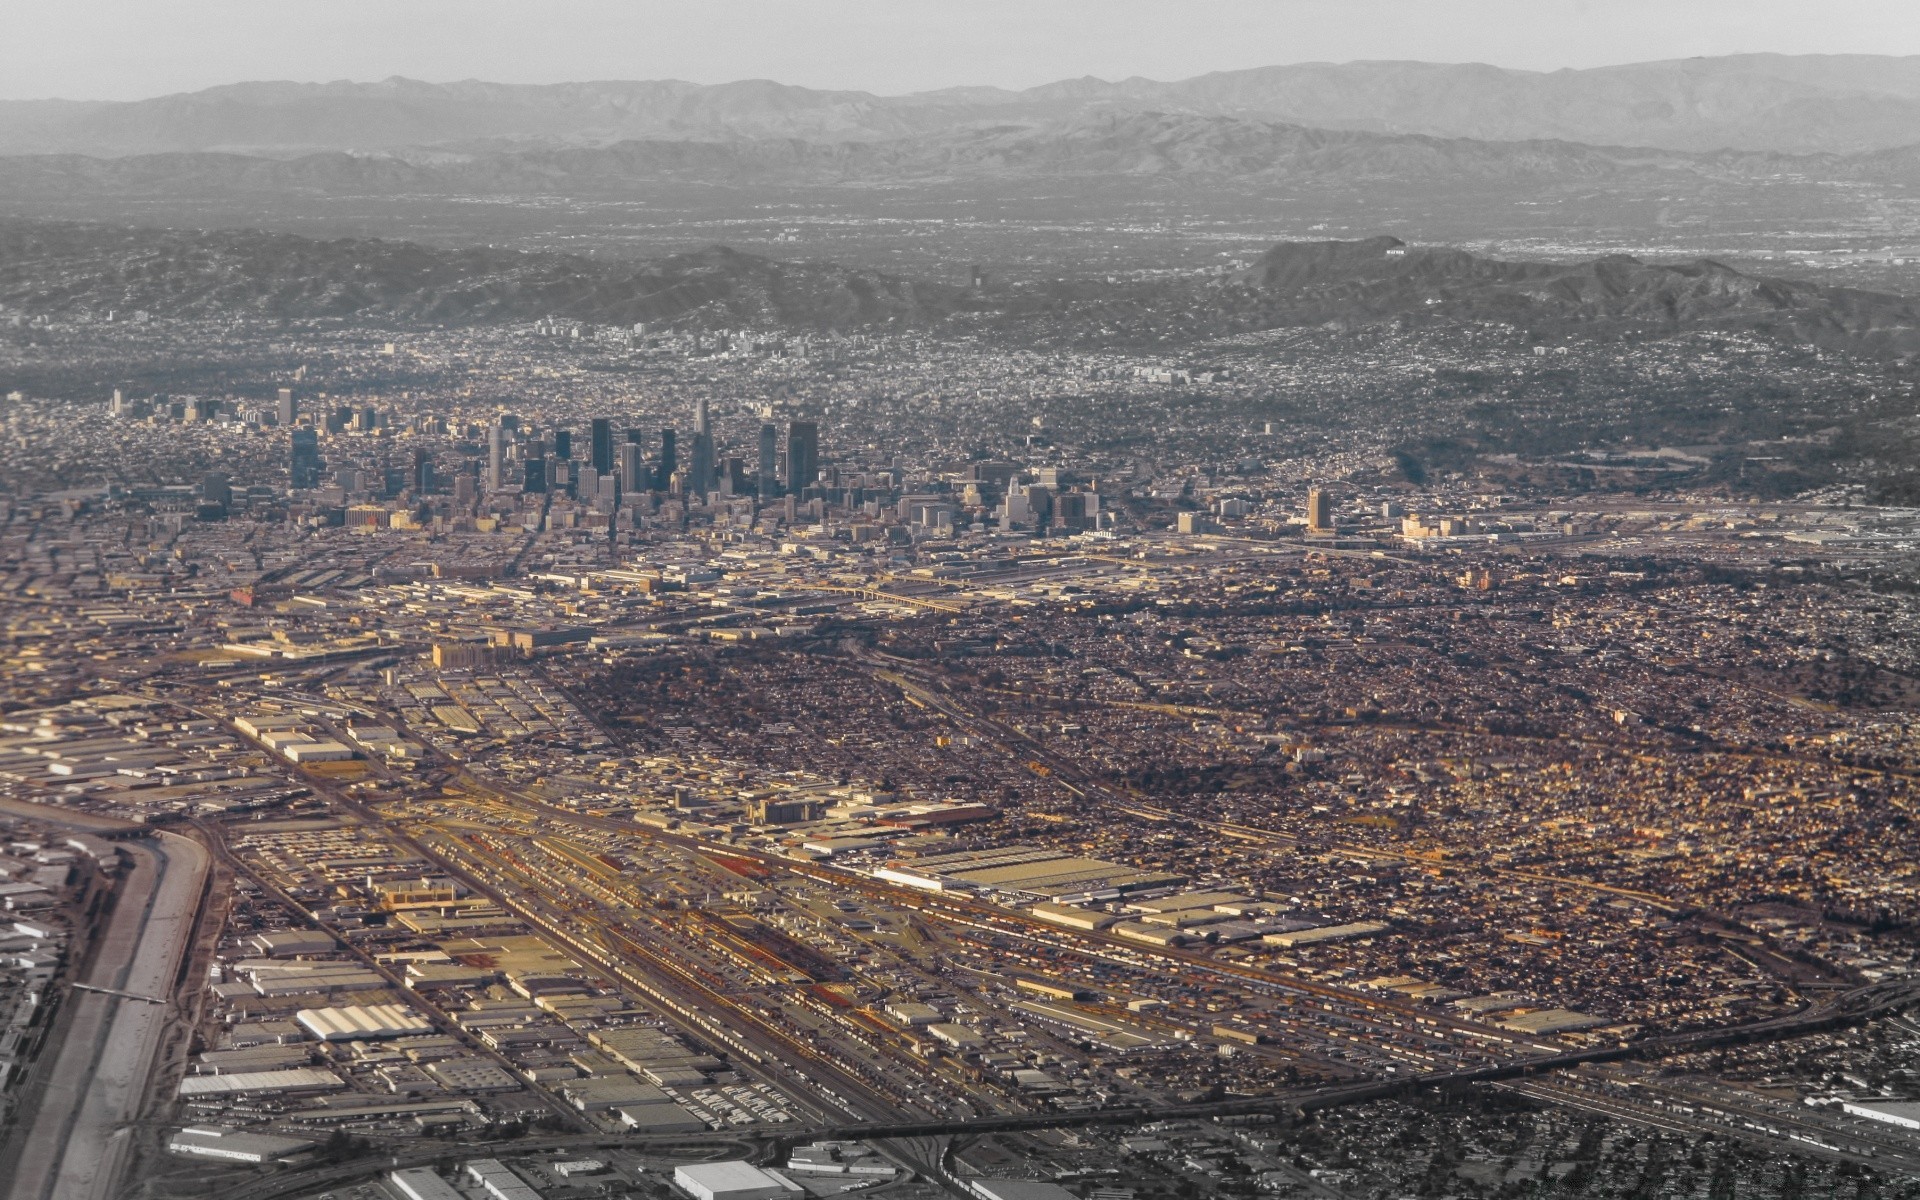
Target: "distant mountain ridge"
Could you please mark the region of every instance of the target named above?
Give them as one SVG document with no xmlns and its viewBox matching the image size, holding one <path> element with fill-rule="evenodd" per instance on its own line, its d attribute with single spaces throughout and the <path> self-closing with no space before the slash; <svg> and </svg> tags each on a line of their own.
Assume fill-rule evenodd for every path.
<svg viewBox="0 0 1920 1200">
<path fill-rule="evenodd" d="M 513 85 L 473 81 L 431 83 L 399 78 L 370 83 L 245 83 L 132 102 L 0 101 L 0 154 L 74 153 L 106 156 L 210 151 L 279 155 L 487 144 L 600 145 L 626 141 L 795 139 L 828 143 L 886 141 L 993 126 L 1042 125 L 1104 112 L 1159 112 L 1340 129 L 1497 141 L 1555 140 L 1697 152 L 1729 149 L 1803 154 L 1867 152 L 1920 142 L 1920 57 L 1752 54 L 1541 73 L 1473 64 L 1406 62 L 1307 63 L 1211 73 L 1183 81 L 1069 79 L 1021 91 L 969 86 L 906 96 L 804 88 L 760 79 L 706 86 L 675 80 Z"/>
<path fill-rule="evenodd" d="M 1237 180 L 1352 186 L 1378 182 L 1488 184 L 1714 178 L 1753 182 L 1789 175 L 1920 185 L 1920 146 L 1849 155 L 1790 156 L 1753 150 L 1706 153 L 1601 147 L 1561 141 L 1500 142 L 1308 128 L 1239 118 L 1146 112 L 1105 112 L 1045 126 L 1005 125 L 876 141 L 813 142 L 792 138 L 725 141 L 632 140 L 596 147 L 351 154 L 333 151 L 287 159 L 205 152 L 103 158 L 79 155 L 28 155 L 0 158 L 0 201 L 53 202 L 69 197 L 237 195 L 256 194 L 464 196 L 498 194 L 607 196 L 660 181 L 782 186 L 1099 176 L 1157 177 L 1203 183 Z"/>
</svg>

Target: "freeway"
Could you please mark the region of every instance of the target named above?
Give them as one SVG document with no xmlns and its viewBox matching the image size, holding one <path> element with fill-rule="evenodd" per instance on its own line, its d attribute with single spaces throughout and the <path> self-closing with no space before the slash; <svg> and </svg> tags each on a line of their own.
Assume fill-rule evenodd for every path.
<svg viewBox="0 0 1920 1200">
<path fill-rule="evenodd" d="M 1156 1122 L 1254 1115 L 1302 1115 L 1436 1088 L 1539 1079 L 1553 1072 L 1585 1063 L 1693 1053 L 1742 1040 L 1788 1037 L 1888 1013 L 1920 1001 L 1920 984 L 1855 989 L 1823 1016 L 1786 1018 L 1758 1025 L 1654 1039 L 1628 1047 L 1608 1047 L 1492 1066 L 1190 1104 L 1127 1105 L 1072 1112 L 1049 1112 L 916 1121 L 877 1121 L 820 1125 L 766 1132 L 784 1146 L 819 1139 L 856 1139 L 886 1143 L 948 1135 L 1023 1132 L 1097 1125 L 1138 1125 Z M 234 1191 L 228 1200 L 272 1200 L 370 1176 L 391 1166 L 418 1165 L 445 1156 L 445 1146 L 419 1153 L 280 1175 Z M 462 1148 L 476 1154 L 601 1147 L 697 1146 L 713 1140 L 736 1142 L 743 1136 L 736 1131 L 705 1136 L 613 1137 L 598 1135 L 519 1139 L 485 1143 L 463 1143 Z M 1602 1108 L 1582 1095 L 1582 1107 Z M 1678 1122 L 1663 1118 L 1661 1123 L 1670 1127 Z"/>
</svg>

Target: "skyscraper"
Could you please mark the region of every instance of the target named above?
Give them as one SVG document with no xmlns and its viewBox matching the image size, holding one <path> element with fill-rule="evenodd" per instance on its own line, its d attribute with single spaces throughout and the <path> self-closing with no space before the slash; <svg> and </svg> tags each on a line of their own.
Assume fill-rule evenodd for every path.
<svg viewBox="0 0 1920 1200">
<path fill-rule="evenodd" d="M 556 430 L 553 435 L 553 452 L 556 457 L 562 460 L 572 460 L 571 436 L 570 430 Z"/>
<path fill-rule="evenodd" d="M 714 486 L 716 458 L 714 441 L 711 429 L 708 400 L 703 396 L 696 401 L 694 427 L 689 468 L 688 490 L 691 495 L 706 496 Z"/>
<path fill-rule="evenodd" d="M 762 424 L 759 434 L 757 470 L 757 488 L 762 501 L 768 500 L 778 495 L 778 434 L 776 426 L 770 421 Z"/>
<path fill-rule="evenodd" d="M 489 490 L 500 490 L 505 484 L 505 468 L 506 430 L 503 421 L 492 426 L 489 432 L 489 447 L 487 485 Z"/>
<path fill-rule="evenodd" d="M 612 421 L 607 418 L 594 418 L 591 422 L 591 452 L 590 463 L 594 470 L 604 475 L 610 473 L 614 468 L 615 462 Z"/>
<path fill-rule="evenodd" d="M 292 427 L 296 422 L 299 415 L 292 388 L 280 388 L 277 393 L 276 420 L 281 427 Z"/>
<path fill-rule="evenodd" d="M 530 457 L 523 462 L 523 491 L 529 493 L 544 493 L 547 489 L 547 465 L 545 457 Z"/>
<path fill-rule="evenodd" d="M 666 491 L 670 481 L 678 467 L 675 431 L 664 428 L 661 432 L 661 450 L 659 467 L 654 480 L 656 490 Z"/>
<path fill-rule="evenodd" d="M 1313 488 L 1309 490 L 1307 501 L 1307 528 L 1309 533 L 1325 533 L 1334 531 L 1334 524 L 1331 497 L 1321 489 Z"/>
<path fill-rule="evenodd" d="M 693 436 L 687 482 L 687 490 L 691 495 L 704 496 L 713 488 L 715 457 L 712 435 L 707 432 L 696 431 Z"/>
<path fill-rule="evenodd" d="M 788 462 L 787 490 L 796 496 L 818 478 L 818 427 L 815 422 L 795 421 L 789 425 L 787 454 Z"/>
<path fill-rule="evenodd" d="M 643 446 L 629 442 L 619 446 L 619 476 L 621 490 L 629 496 L 648 490 L 650 482 L 646 466 Z"/>
<path fill-rule="evenodd" d="M 433 491 L 435 483 L 433 463 L 430 453 L 424 449 L 416 449 L 413 453 L 411 486 L 417 495 L 426 495 Z"/>
<path fill-rule="evenodd" d="M 317 432 L 310 429 L 295 429 L 290 432 L 290 483 L 294 489 L 310 489 L 318 486 L 322 465 L 319 453 Z"/>
</svg>

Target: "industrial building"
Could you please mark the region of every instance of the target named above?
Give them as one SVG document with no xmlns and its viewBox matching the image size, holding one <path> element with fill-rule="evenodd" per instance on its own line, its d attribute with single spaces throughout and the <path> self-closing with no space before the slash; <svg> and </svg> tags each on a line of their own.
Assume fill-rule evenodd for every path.
<svg viewBox="0 0 1920 1200">
<path fill-rule="evenodd" d="M 1844 1101 L 1841 1106 L 1843 1113 L 1911 1130 L 1920 1130 L 1920 1101 Z"/>
<path fill-rule="evenodd" d="M 252 1164 L 263 1164 L 284 1161 L 314 1149 L 313 1143 L 300 1139 L 244 1132 L 217 1126 L 191 1126 L 181 1130 L 168 1141 L 168 1150 L 174 1154 Z"/>
<path fill-rule="evenodd" d="M 303 1009 L 296 1013 L 295 1020 L 303 1028 L 324 1042 L 387 1039 L 434 1032 L 432 1023 L 403 1005 L 386 1004 L 382 1005 L 311 1009 Z"/>
<path fill-rule="evenodd" d="M 347 1085 L 331 1071 L 315 1068 L 301 1068 L 288 1070 L 188 1076 L 179 1081 L 178 1095 L 185 1100 L 207 1099 L 246 1094 L 295 1094 L 342 1090 Z"/>
<path fill-rule="evenodd" d="M 1261 939 L 1264 944 L 1286 948 L 1290 948 L 1375 935 L 1386 931 L 1389 926 L 1376 922 L 1355 922 L 1346 924 L 1268 934 Z"/>
<path fill-rule="evenodd" d="M 696 1200 L 770 1200 L 802 1193 L 803 1189 L 779 1173 L 754 1166 L 744 1161 L 691 1164 L 675 1168 L 673 1180 L 676 1187 Z"/>
<path fill-rule="evenodd" d="M 421 1167 L 390 1171 L 387 1177 L 388 1186 L 405 1200 L 467 1200 L 459 1190 L 438 1175 L 432 1168 Z"/>
</svg>

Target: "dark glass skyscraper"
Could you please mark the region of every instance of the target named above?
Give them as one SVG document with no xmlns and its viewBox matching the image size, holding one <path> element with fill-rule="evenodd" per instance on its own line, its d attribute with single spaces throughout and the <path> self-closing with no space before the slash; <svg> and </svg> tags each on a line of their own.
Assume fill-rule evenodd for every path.
<svg viewBox="0 0 1920 1200">
<path fill-rule="evenodd" d="M 678 467 L 675 432 L 671 429 L 662 429 L 661 434 L 661 447 L 660 464 L 655 483 L 656 489 L 665 490 L 672 476 Z"/>
<path fill-rule="evenodd" d="M 553 450 L 555 457 L 564 460 L 572 460 L 571 436 L 570 430 L 557 430 L 553 435 Z"/>
<path fill-rule="evenodd" d="M 757 490 L 762 500 L 770 499 L 778 494 L 778 434 L 776 426 L 770 422 L 762 424 L 759 433 L 757 470 Z"/>
<path fill-rule="evenodd" d="M 788 438 L 788 491 L 796 496 L 818 479 L 819 439 L 817 423 L 808 421 L 795 421 L 790 424 Z"/>
<path fill-rule="evenodd" d="M 619 446 L 619 476 L 621 493 L 631 495 L 648 490 L 650 482 L 644 456 L 644 446 L 631 442 Z"/>
<path fill-rule="evenodd" d="M 290 434 L 290 482 L 294 489 L 310 489 L 318 486 L 323 464 L 319 453 L 317 431 L 310 429 L 293 429 Z"/>
<path fill-rule="evenodd" d="M 590 465 L 599 473 L 608 474 L 613 471 L 615 464 L 612 421 L 607 418 L 593 418 L 591 424 L 591 452 Z"/>
</svg>

